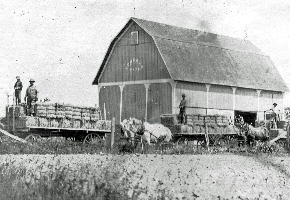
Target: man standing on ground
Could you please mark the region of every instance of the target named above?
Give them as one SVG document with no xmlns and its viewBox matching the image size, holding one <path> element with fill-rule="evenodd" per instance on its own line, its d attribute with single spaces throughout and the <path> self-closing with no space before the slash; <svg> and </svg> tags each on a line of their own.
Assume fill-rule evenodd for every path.
<svg viewBox="0 0 290 200">
<path fill-rule="evenodd" d="M 182 99 L 179 106 L 180 110 L 180 113 L 179 113 L 181 124 L 185 124 L 186 107 L 187 102 L 186 101 L 185 96 L 186 98 L 185 94 L 182 94 Z"/>
<path fill-rule="evenodd" d="M 38 99 L 38 91 L 34 85 L 34 82 L 36 82 L 32 79 L 30 79 L 30 86 L 27 88 L 25 97 L 24 99 L 27 103 L 28 109 L 29 107 L 30 113 L 33 117 L 34 115 L 34 104 Z"/>
<path fill-rule="evenodd" d="M 20 82 L 20 77 L 18 76 L 16 76 L 17 81 L 14 86 L 15 92 L 16 105 L 20 104 L 21 102 L 21 94 L 22 88 L 23 86 L 21 80 Z"/>
</svg>

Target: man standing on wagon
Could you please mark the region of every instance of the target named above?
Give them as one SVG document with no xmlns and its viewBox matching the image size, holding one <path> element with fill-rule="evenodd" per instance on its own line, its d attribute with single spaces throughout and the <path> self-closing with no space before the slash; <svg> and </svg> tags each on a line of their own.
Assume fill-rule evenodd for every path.
<svg viewBox="0 0 290 200">
<path fill-rule="evenodd" d="M 186 109 L 186 105 L 187 103 L 185 97 L 187 96 L 184 94 L 182 94 L 182 99 L 179 106 L 180 110 L 179 116 L 180 118 L 181 124 L 185 124 Z"/>
<path fill-rule="evenodd" d="M 20 104 L 21 102 L 21 94 L 22 88 L 23 86 L 21 80 L 20 82 L 20 77 L 18 76 L 16 76 L 17 81 L 14 86 L 15 92 L 15 97 L 16 105 Z"/>
<path fill-rule="evenodd" d="M 270 109 L 273 111 L 273 115 L 274 115 L 272 120 L 273 122 L 273 128 L 276 129 L 277 129 L 277 123 L 279 120 L 279 111 L 277 107 L 277 103 L 274 103 L 272 108 Z"/>
<path fill-rule="evenodd" d="M 27 88 L 24 100 L 25 100 L 26 103 L 27 101 L 27 106 L 30 111 L 31 116 L 34 116 L 34 104 L 38 99 L 38 91 L 34 85 L 34 82 L 36 82 L 32 79 L 30 79 L 30 86 Z"/>
</svg>

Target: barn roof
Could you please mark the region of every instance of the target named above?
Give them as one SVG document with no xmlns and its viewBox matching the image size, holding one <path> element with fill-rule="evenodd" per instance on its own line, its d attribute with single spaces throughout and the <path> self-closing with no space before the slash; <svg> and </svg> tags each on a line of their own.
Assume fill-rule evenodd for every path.
<svg viewBox="0 0 290 200">
<path fill-rule="evenodd" d="M 239 39 L 196 30 L 189 29 L 148 21 L 135 18 L 131 18 L 119 34 L 112 42 L 108 50 L 104 60 L 93 83 L 98 85 L 98 79 L 104 66 L 117 37 L 121 34 L 130 23 L 135 22 L 149 34 L 153 39 L 166 65 L 172 79 L 175 80 L 204 83 L 223 85 L 266 90 L 280 91 L 287 92 L 288 88 L 270 58 L 264 54 L 255 46 L 251 42 Z"/>
</svg>

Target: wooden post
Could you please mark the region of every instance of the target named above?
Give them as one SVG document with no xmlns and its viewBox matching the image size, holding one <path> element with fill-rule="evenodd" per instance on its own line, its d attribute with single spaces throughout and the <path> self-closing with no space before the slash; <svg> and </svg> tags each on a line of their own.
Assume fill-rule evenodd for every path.
<svg viewBox="0 0 290 200">
<path fill-rule="evenodd" d="M 206 122 L 205 125 L 205 133 L 206 147 L 208 151 L 209 149 L 209 142 L 208 131 L 208 127 Z"/>
<path fill-rule="evenodd" d="M 106 111 L 105 102 L 104 105 L 104 120 L 106 120 Z"/>
<path fill-rule="evenodd" d="M 111 145 L 110 143 L 111 151 L 113 149 L 114 141 L 115 127 L 115 117 L 112 118 L 111 127 Z"/>
<path fill-rule="evenodd" d="M 13 119 L 12 117 L 12 124 L 13 122 L 12 127 L 12 131 L 14 135 L 15 133 L 15 91 L 13 94 L 13 106 L 12 115 Z"/>
<path fill-rule="evenodd" d="M 211 85 L 210 84 L 206 84 L 205 83 L 207 92 L 206 95 L 206 116 L 208 114 L 209 104 L 209 90 Z"/>
</svg>

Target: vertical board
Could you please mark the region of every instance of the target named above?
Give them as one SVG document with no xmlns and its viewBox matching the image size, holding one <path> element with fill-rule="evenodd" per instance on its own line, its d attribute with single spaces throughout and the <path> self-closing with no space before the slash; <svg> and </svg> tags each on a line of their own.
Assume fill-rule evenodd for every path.
<svg viewBox="0 0 290 200">
<path fill-rule="evenodd" d="M 253 89 L 237 88 L 235 97 L 236 99 L 236 103 L 235 108 L 236 110 L 245 111 L 257 111 L 258 109 L 258 98 L 257 91 Z"/>
<path fill-rule="evenodd" d="M 273 103 L 277 103 L 278 104 L 277 106 L 279 110 L 282 110 L 283 108 L 283 96 L 282 92 L 266 91 L 262 90 L 260 96 L 260 111 L 264 111 L 269 110 L 273 107 Z"/>
<path fill-rule="evenodd" d="M 211 85 L 209 89 L 209 108 L 212 109 L 223 109 L 232 110 L 233 108 L 233 91 L 231 87 L 222 86 L 216 85 Z"/>
<path fill-rule="evenodd" d="M 142 84 L 137 84 L 135 85 L 125 85 L 123 90 L 122 109 L 122 120 L 127 119 L 131 118 L 130 117 L 139 119 L 140 120 L 145 118 L 146 102 L 146 90 L 144 85 Z"/>
<path fill-rule="evenodd" d="M 117 124 L 120 120 L 120 101 L 121 95 L 119 86 L 105 86 L 107 87 L 102 87 L 100 88 L 99 101 L 99 108 L 100 108 L 102 113 L 102 117 L 104 117 L 104 106 L 105 104 L 106 113 L 106 117 L 109 121 L 110 120 L 114 117 L 115 117 Z"/>
<path fill-rule="evenodd" d="M 134 23 L 124 34 L 116 44 L 111 53 L 100 77 L 100 83 L 122 82 L 127 81 L 145 80 L 160 79 L 166 79 L 170 78 L 169 73 L 157 48 L 153 40 L 144 30 Z M 138 31 L 139 39 L 139 43 L 136 45 L 131 45 L 130 41 L 131 31 Z"/>
<path fill-rule="evenodd" d="M 190 107 L 195 107 L 191 109 L 187 109 L 187 113 L 190 114 L 194 114 L 196 109 L 197 113 L 203 113 L 205 108 L 206 108 L 206 88 L 205 84 L 197 83 L 182 82 L 178 82 L 176 86 L 175 99 L 174 107 L 177 111 L 179 106 L 181 99 L 182 101 L 182 97 L 181 97 L 183 93 L 186 94 L 187 106 Z M 202 109 L 197 109 L 197 108 L 201 108 Z"/>
<path fill-rule="evenodd" d="M 158 83 L 154 84 L 150 84 L 149 86 L 148 93 L 147 112 L 148 122 L 151 123 L 160 123 L 160 115 L 165 114 L 171 114 L 172 112 L 172 88 L 170 83 Z"/>
</svg>

